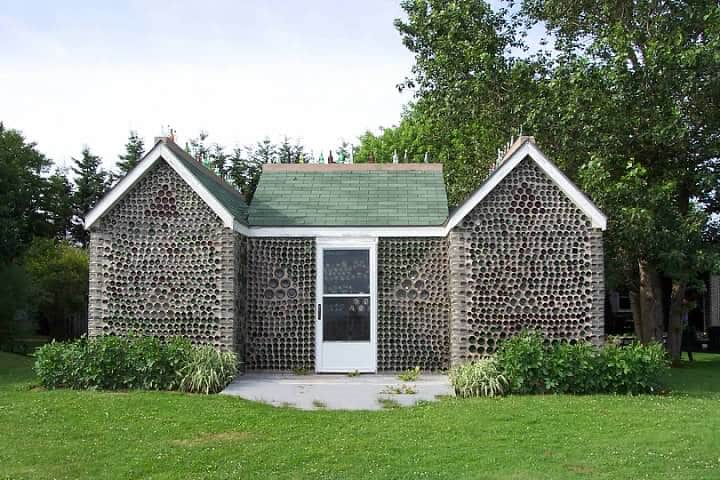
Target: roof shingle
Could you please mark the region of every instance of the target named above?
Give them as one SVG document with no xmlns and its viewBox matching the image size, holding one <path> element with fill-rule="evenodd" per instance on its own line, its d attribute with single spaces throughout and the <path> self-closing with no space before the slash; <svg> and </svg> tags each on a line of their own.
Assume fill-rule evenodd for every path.
<svg viewBox="0 0 720 480">
<path fill-rule="evenodd" d="M 248 223 L 252 226 L 421 226 L 442 225 L 449 215 L 441 164 L 387 164 L 311 165 L 267 165 L 264 169 L 256 192 L 249 208 Z"/>
</svg>

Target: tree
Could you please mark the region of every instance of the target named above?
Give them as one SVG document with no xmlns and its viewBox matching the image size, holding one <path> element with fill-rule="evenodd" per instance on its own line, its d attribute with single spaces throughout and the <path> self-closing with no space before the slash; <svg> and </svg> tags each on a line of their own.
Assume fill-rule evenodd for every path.
<svg viewBox="0 0 720 480">
<path fill-rule="evenodd" d="M 672 2 L 640 1 L 623 3 L 600 1 L 561 2 L 557 0 L 525 0 L 520 11 L 528 27 L 542 21 L 556 37 L 555 47 L 559 54 L 548 64 L 553 74 L 540 85 L 546 99 L 532 109 L 537 116 L 528 123 L 551 142 L 549 150 L 578 172 L 581 183 L 612 214 L 609 241 L 612 255 L 629 260 L 633 267 L 625 279 L 631 283 L 638 317 L 636 330 L 642 340 L 660 339 L 663 328 L 662 277 L 671 281 L 669 311 L 667 317 L 668 348 L 674 361 L 679 362 L 685 290 L 715 263 L 715 248 L 703 241 L 712 214 L 717 212 L 717 194 L 720 183 L 718 160 L 720 153 L 720 65 L 720 4 L 693 0 Z"/>
<path fill-rule="evenodd" d="M 185 149 L 187 153 L 200 163 L 208 167 L 210 163 L 210 146 L 205 143 L 209 135 L 206 131 L 200 131 L 198 137 L 190 139 L 189 143 L 186 143 Z"/>
<path fill-rule="evenodd" d="M 244 149 L 236 148 L 230 158 L 230 168 L 229 173 L 231 180 L 235 185 L 243 194 L 247 203 L 251 201 L 258 183 L 262 169 L 262 164 L 272 163 L 276 163 L 278 156 L 278 149 L 268 137 L 252 146 L 246 146 Z"/>
<path fill-rule="evenodd" d="M 27 142 L 20 132 L 6 128 L 0 122 L 0 264 L 10 262 L 22 253 L 34 236 L 59 235 L 61 228 L 49 224 L 49 217 L 55 216 L 55 198 L 53 194 L 57 178 L 49 182 L 45 176 L 53 163 L 36 149 L 36 144 Z"/>
<path fill-rule="evenodd" d="M 715 262 L 714 246 L 707 243 L 710 214 L 717 211 L 720 116 L 720 56 L 720 7 L 717 3 L 693 0 L 616 2 L 612 0 L 566 2 L 559 0 L 523 0 L 514 16 L 506 8 L 495 12 L 482 0 L 407 0 L 402 3 L 408 19 L 395 21 L 405 44 L 416 57 L 412 75 L 399 87 L 416 89 L 416 100 L 411 114 L 422 127 L 427 143 L 437 150 L 431 157 L 444 162 L 450 200 L 457 203 L 485 177 L 496 150 L 517 127 L 536 136 L 542 148 L 610 214 L 606 245 L 610 277 L 624 280 L 633 291 L 638 336 L 645 342 L 658 338 L 663 329 L 662 278 L 672 283 L 668 330 L 670 353 L 678 360 L 684 290 Z M 554 50 L 529 54 L 525 39 L 530 28 L 544 23 L 554 41 Z"/>
<path fill-rule="evenodd" d="M 47 227 L 45 232 L 38 232 L 37 236 L 52 238 L 59 240 L 65 240 L 72 227 L 73 211 L 73 187 L 64 170 L 56 170 L 53 174 L 48 177 L 45 190 L 43 197 L 47 206 L 44 210 L 46 218 L 46 223 Z"/>
<path fill-rule="evenodd" d="M 219 176 L 224 179 L 227 178 L 229 171 L 229 155 L 225 152 L 224 147 L 216 143 L 210 147 L 209 158 L 209 167 Z"/>
<path fill-rule="evenodd" d="M 275 147 L 277 160 L 281 163 L 300 163 L 301 161 L 306 161 L 305 156 L 305 147 L 297 141 L 292 144 L 287 136 L 285 136 L 280 144 Z"/>
<path fill-rule="evenodd" d="M 74 172 L 76 189 L 73 195 L 73 216 L 71 232 L 74 239 L 85 248 L 88 244 L 89 236 L 84 227 L 84 219 L 86 215 L 106 193 L 109 188 L 112 176 L 100 166 L 102 161 L 99 156 L 93 155 L 88 147 L 84 147 L 81 153 L 82 155 L 80 159 L 73 158 L 74 166 L 71 170 Z"/>
<path fill-rule="evenodd" d="M 125 146 L 125 154 L 119 156 L 119 160 L 117 164 L 120 171 L 120 175 L 123 176 L 127 174 L 130 170 L 136 166 L 145 154 L 144 140 L 138 136 L 137 131 L 130 131 L 128 141 Z"/>
<path fill-rule="evenodd" d="M 359 145 L 355 147 L 354 158 L 356 163 L 365 163 L 371 158 L 375 161 L 381 163 L 392 162 L 392 155 L 396 150 L 404 161 L 404 153 L 407 152 L 408 162 L 424 162 L 426 152 L 431 160 L 452 158 L 454 146 L 439 138 L 440 134 L 433 131 L 428 120 L 418 109 L 411 106 L 403 111 L 400 123 L 396 126 L 381 128 L 379 136 L 369 131 L 358 137 Z M 462 196 L 460 194 L 455 194 L 453 198 Z"/>
<path fill-rule="evenodd" d="M 449 2 L 442 0 L 406 0 L 401 3 L 407 15 L 407 20 L 397 19 L 395 24 L 402 37 L 403 44 L 414 54 L 415 60 L 411 76 L 399 85 L 400 89 L 414 89 L 415 101 L 410 116 L 423 133 L 423 143 L 429 145 L 430 157 L 443 163 L 449 200 L 453 204 L 457 204 L 473 191 L 494 165 L 498 147 L 506 142 L 511 133 L 522 125 L 523 107 L 533 92 L 536 64 L 530 60 L 511 56 L 507 53 L 522 45 L 516 26 L 505 10 L 493 11 L 489 4 L 481 0 L 460 0 Z M 404 149 L 397 154 L 403 156 Z"/>
<path fill-rule="evenodd" d="M 87 308 L 87 296 L 89 267 L 87 250 L 78 248 L 65 241 L 43 238 L 35 238 L 25 256 L 24 266 L 33 282 L 35 297 L 33 301 L 36 305 L 41 318 L 41 328 L 49 333 L 54 338 L 66 339 L 79 335 L 74 329 L 71 320 L 72 315 L 82 314 Z"/>
</svg>

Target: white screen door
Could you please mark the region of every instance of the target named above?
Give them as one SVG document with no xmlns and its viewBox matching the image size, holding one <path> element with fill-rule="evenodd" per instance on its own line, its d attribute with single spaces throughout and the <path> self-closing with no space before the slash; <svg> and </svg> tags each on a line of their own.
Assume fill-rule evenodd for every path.
<svg viewBox="0 0 720 480">
<path fill-rule="evenodd" d="M 317 257 L 317 288 L 318 296 L 316 308 L 317 329 L 316 354 L 316 369 L 320 372 L 376 372 L 376 240 L 318 240 Z"/>
</svg>

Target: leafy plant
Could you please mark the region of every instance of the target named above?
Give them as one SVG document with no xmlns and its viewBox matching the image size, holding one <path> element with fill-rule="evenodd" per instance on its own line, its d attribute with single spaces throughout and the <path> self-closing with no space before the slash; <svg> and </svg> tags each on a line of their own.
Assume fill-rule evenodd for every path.
<svg viewBox="0 0 720 480">
<path fill-rule="evenodd" d="M 456 395 L 460 397 L 469 397 L 484 396 L 493 397 L 503 395 L 506 391 L 508 383 L 504 375 L 501 373 L 495 360 L 490 358 L 486 358 L 454 367 L 449 374 L 450 381 L 454 388 Z"/>
<path fill-rule="evenodd" d="M 499 369 L 508 380 L 510 392 L 523 394 L 532 393 L 564 393 L 579 394 L 602 393 L 654 393 L 662 390 L 662 377 L 668 366 L 667 356 L 661 344 L 653 343 L 646 345 L 635 343 L 625 346 L 609 343 L 599 348 L 587 342 L 553 344 L 546 342 L 539 333 L 525 331 L 503 343 L 498 350 L 496 358 Z"/>
<path fill-rule="evenodd" d="M 180 371 L 182 378 L 180 385 L 181 390 L 189 392 L 209 394 L 219 392 L 232 381 L 237 373 L 237 356 L 231 352 L 219 351 L 210 346 L 193 347 L 189 362 Z"/>
<path fill-rule="evenodd" d="M 544 344 L 544 340 L 541 334 L 535 331 L 526 330 L 502 343 L 496 355 L 498 366 L 508 380 L 510 389 L 514 393 L 544 393 L 548 388 L 547 381 L 550 376 L 549 371 L 550 364 L 546 357 L 548 352 Z"/>
<path fill-rule="evenodd" d="M 354 370 L 347 373 L 348 378 L 349 377 L 355 377 L 360 375 L 360 374 L 359 370 Z"/>
<path fill-rule="evenodd" d="M 664 347 L 658 343 L 653 343 L 646 345 L 636 342 L 623 347 L 612 345 L 608 345 L 602 349 L 599 356 L 604 371 L 599 375 L 601 384 L 601 391 L 612 391 L 620 393 L 650 393 L 661 392 L 664 388 L 662 380 L 668 366 L 668 359 Z"/>
<path fill-rule="evenodd" d="M 155 337 L 130 335 L 124 337 L 108 336 L 89 338 L 85 337 L 71 342 L 52 342 L 39 348 L 36 353 L 35 369 L 42 385 L 47 388 L 102 389 L 140 389 L 173 390 L 179 388 L 181 378 L 179 373 L 191 357 L 192 346 L 188 340 L 180 338 L 173 338 L 166 342 L 162 342 Z"/>
<path fill-rule="evenodd" d="M 421 372 L 420 366 L 415 366 L 414 368 L 406 370 L 398 374 L 398 378 L 402 381 L 408 382 L 412 382 L 417 380 Z"/>
</svg>

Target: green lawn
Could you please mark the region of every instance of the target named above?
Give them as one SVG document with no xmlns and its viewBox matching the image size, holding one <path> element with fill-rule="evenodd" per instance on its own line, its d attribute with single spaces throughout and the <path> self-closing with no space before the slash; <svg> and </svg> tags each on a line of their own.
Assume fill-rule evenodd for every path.
<svg viewBox="0 0 720 480">
<path fill-rule="evenodd" d="M 587 478 L 720 479 L 720 356 L 698 355 L 700 361 L 673 371 L 669 380 L 674 392 L 667 396 L 537 396 L 466 400 L 446 400 L 413 408 L 370 412 L 300 411 L 274 408 L 229 397 L 143 392 L 117 393 L 65 391 L 44 391 L 32 387 L 34 379 L 29 358 L 0 353 L 0 479 L 90 478 L 113 479 L 258 478 L 263 479 L 372 478 L 449 478 L 530 479 Z"/>
</svg>

